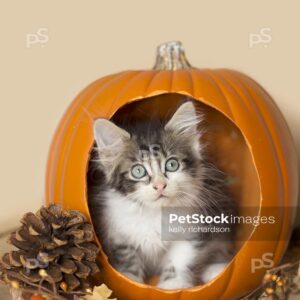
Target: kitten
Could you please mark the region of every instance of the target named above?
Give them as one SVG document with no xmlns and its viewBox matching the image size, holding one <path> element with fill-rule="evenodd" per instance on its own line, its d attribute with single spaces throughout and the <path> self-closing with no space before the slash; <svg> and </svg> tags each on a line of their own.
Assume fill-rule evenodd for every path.
<svg viewBox="0 0 300 300">
<path fill-rule="evenodd" d="M 223 241 L 219 239 L 210 241 L 197 238 L 189 238 L 178 241 L 167 241 L 161 239 L 162 207 L 197 207 L 202 210 L 211 213 L 218 213 L 222 207 L 226 207 L 227 213 L 235 210 L 234 202 L 226 194 L 220 172 L 204 158 L 203 146 L 201 142 L 198 127 L 201 117 L 197 114 L 193 103 L 189 101 L 181 105 L 166 124 L 154 121 L 128 126 L 119 127 L 109 120 L 101 119 L 96 120 L 94 124 L 94 135 L 97 147 L 98 160 L 91 164 L 89 172 L 95 169 L 101 170 L 103 177 L 99 176 L 100 184 L 89 186 L 89 205 L 96 232 L 111 263 L 117 270 L 133 280 L 143 283 L 153 275 L 159 275 L 158 287 L 164 289 L 188 288 L 209 281 L 220 273 L 232 257 L 233 253 L 233 232 L 229 240 Z"/>
</svg>

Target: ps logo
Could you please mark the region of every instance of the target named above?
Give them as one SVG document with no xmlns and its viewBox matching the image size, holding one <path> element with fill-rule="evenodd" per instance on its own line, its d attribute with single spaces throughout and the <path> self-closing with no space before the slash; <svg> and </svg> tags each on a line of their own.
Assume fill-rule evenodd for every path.
<svg viewBox="0 0 300 300">
<path fill-rule="evenodd" d="M 49 39 L 48 32 L 48 28 L 39 28 L 36 33 L 28 33 L 26 36 L 26 48 L 31 48 L 32 46 L 37 44 L 41 46 L 39 47 L 44 47 L 46 43 L 47 43 Z"/>
<path fill-rule="evenodd" d="M 261 269 L 263 268 L 268 269 L 272 268 L 274 266 L 273 255 L 274 257 L 273 253 L 264 253 L 261 258 L 252 258 L 251 261 L 251 273 L 255 273 L 256 270 Z"/>
<path fill-rule="evenodd" d="M 264 47 L 267 47 L 271 42 L 272 41 L 271 30 L 270 28 L 263 28 L 258 32 L 260 33 L 253 33 L 249 34 L 249 47 L 252 48 L 257 45 L 262 44 L 263 44 Z"/>
<path fill-rule="evenodd" d="M 161 153 L 161 148 L 159 144 L 152 144 L 149 146 L 149 150 L 139 150 L 139 153 L 142 160 L 148 160 L 152 157 L 156 157 L 156 158 L 160 157 Z"/>
</svg>

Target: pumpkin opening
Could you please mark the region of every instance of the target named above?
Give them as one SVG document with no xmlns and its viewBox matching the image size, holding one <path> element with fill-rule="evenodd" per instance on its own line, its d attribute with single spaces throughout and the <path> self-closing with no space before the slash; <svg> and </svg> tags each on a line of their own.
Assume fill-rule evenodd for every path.
<svg viewBox="0 0 300 300">
<path fill-rule="evenodd" d="M 204 115 L 204 121 L 202 125 L 205 129 L 201 139 L 205 142 L 207 148 L 206 152 L 209 156 L 208 158 L 222 171 L 226 174 L 230 194 L 238 205 L 240 215 L 249 215 L 248 207 L 254 207 L 250 214 L 254 215 L 258 213 L 260 202 L 260 186 L 256 170 L 250 150 L 243 135 L 240 130 L 234 123 L 221 113 L 215 109 L 203 103 L 188 97 L 189 100 L 192 100 L 198 111 Z M 111 119 L 117 124 L 122 124 L 124 119 L 128 122 L 133 122 L 139 120 L 150 120 L 153 118 L 158 118 L 164 120 L 168 120 L 182 103 L 187 100 L 186 96 L 175 93 L 167 93 L 135 101 L 133 101 L 123 106 L 115 113 Z M 99 171 L 92 167 L 93 154 L 94 148 L 91 151 L 88 164 L 87 185 L 88 198 L 93 191 L 93 187 L 103 185 L 103 178 Z M 240 225 L 238 229 L 236 244 L 236 255 L 238 251 L 251 234 L 253 227 Z M 152 279 L 148 282 L 152 286 L 158 279 Z M 103 254 L 107 260 L 105 253 Z"/>
</svg>

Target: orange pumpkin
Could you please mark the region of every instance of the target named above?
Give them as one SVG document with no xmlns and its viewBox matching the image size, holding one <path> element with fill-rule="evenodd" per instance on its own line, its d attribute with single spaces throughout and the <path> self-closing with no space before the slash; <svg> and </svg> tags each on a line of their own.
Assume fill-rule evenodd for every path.
<svg viewBox="0 0 300 300">
<path fill-rule="evenodd" d="M 157 62 L 153 70 L 126 71 L 101 78 L 92 83 L 81 92 L 68 108 L 57 129 L 49 154 L 46 183 L 46 203 L 60 203 L 65 209 L 77 209 L 83 212 L 90 218 L 87 197 L 87 172 L 90 155 L 93 144 L 93 121 L 98 118 L 150 118 L 154 115 L 164 118 L 178 106 L 178 102 L 185 96 L 192 98 L 205 113 L 210 134 L 205 137 L 211 146 L 212 157 L 217 165 L 235 179 L 231 187 L 232 192 L 241 207 L 252 206 L 257 207 L 257 213 L 269 215 L 268 208 L 273 207 L 272 212 L 278 217 L 272 226 L 258 226 L 245 233 L 246 239 L 244 243 L 239 243 L 239 250 L 234 258 L 224 271 L 212 281 L 204 285 L 184 290 L 164 291 L 150 285 L 136 283 L 128 279 L 111 267 L 105 254 L 101 252 L 99 260 L 103 266 L 103 279 L 119 299 L 139 300 L 144 299 L 160 300 L 225 299 L 236 299 L 248 293 L 259 285 L 268 265 L 262 265 L 253 272 L 253 262 L 272 256 L 272 264 L 276 265 L 280 260 L 286 248 L 294 218 L 298 184 L 296 156 L 291 136 L 283 117 L 272 99 L 260 85 L 245 75 L 236 71 L 221 69 L 198 69 L 191 66 L 186 59 L 181 44 L 174 42 L 161 45 L 158 50 Z"/>
</svg>

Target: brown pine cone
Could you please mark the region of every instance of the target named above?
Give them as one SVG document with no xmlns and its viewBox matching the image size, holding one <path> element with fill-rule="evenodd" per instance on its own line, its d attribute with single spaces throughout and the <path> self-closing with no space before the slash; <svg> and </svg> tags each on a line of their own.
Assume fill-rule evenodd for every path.
<svg viewBox="0 0 300 300">
<path fill-rule="evenodd" d="M 48 208 L 42 207 L 36 214 L 30 213 L 25 214 L 21 221 L 22 225 L 19 229 L 12 233 L 8 241 L 18 249 L 5 254 L 2 258 L 0 264 L 0 280 L 13 286 L 26 289 L 37 289 L 42 286 L 42 291 L 59 295 L 71 293 L 82 295 L 86 294 L 92 289 L 91 276 L 99 271 L 98 267 L 95 262 L 99 250 L 94 241 L 94 235 L 92 225 L 88 223 L 84 215 L 78 211 L 70 210 L 64 210 L 56 205 L 50 205 Z"/>
</svg>

